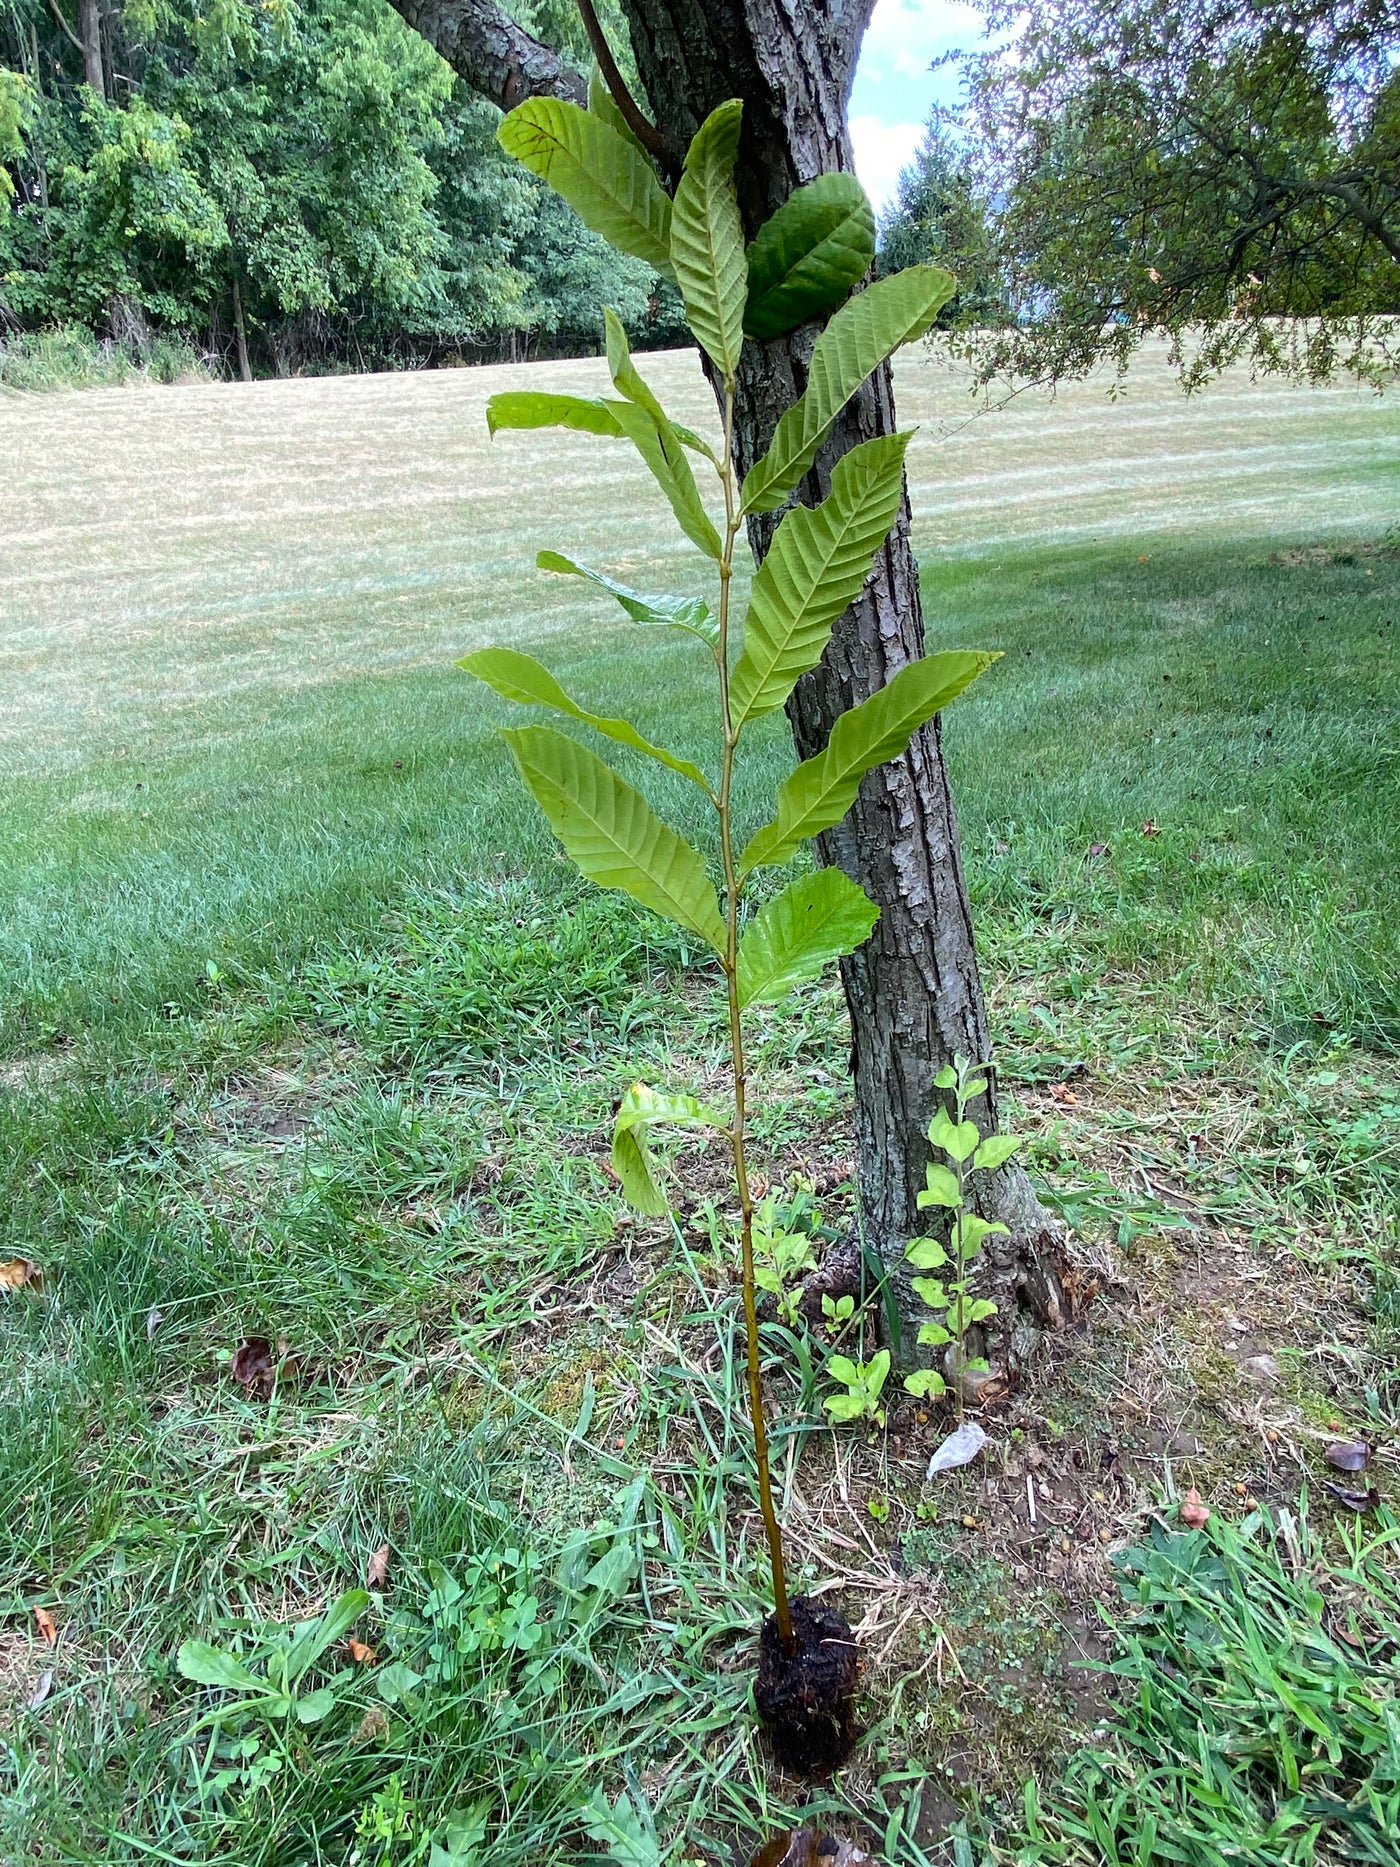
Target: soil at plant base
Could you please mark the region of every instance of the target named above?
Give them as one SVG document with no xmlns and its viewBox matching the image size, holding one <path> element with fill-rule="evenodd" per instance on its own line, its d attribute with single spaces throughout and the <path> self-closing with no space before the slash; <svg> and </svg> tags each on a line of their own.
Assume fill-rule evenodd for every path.
<svg viewBox="0 0 1400 1867">
<path fill-rule="evenodd" d="M 859 1663 L 858 1645 L 847 1620 L 836 1608 L 800 1595 L 789 1603 L 796 1648 L 790 1653 L 785 1649 L 774 1615 L 762 1622 L 755 1700 L 761 1722 L 779 1763 L 792 1774 L 810 1778 L 827 1777 L 847 1759 L 857 1738 L 854 1703 Z"/>
</svg>

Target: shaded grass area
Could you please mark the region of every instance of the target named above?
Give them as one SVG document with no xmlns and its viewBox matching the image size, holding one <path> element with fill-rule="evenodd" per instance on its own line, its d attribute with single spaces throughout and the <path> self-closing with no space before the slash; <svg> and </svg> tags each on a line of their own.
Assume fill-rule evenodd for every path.
<svg viewBox="0 0 1400 1867">
<path fill-rule="evenodd" d="M 479 699 L 450 669 L 311 689 L 259 721 L 211 712 L 205 758 L 121 759 L 13 786 L 2 990 L 10 1068 L 0 1098 L 0 1254 L 40 1260 L 46 1289 L 5 1300 L 0 1408 L 0 1852 L 7 1860 L 310 1863 L 741 1862 L 798 1800 L 760 1756 L 746 1711 L 752 1628 L 764 1604 L 721 1179 L 703 1153 L 683 1156 L 675 1229 L 625 1221 L 601 1161 L 608 1109 L 637 1075 L 703 1091 L 720 1077 L 708 982 L 673 934 L 619 899 L 581 893 L 520 797 Z M 1224 550 L 1074 551 L 925 566 L 932 642 L 1002 646 L 1006 660 L 946 722 L 1013 1120 L 1104 1284 L 1098 1308 L 997 1428 L 996 1464 L 926 1487 L 922 1470 L 946 1422 L 895 1409 L 887 1436 L 831 1435 L 822 1421 L 824 1339 L 767 1328 L 775 1446 L 800 1586 L 834 1577 L 866 1643 L 868 1742 L 829 1796 L 898 1867 L 949 1857 L 944 1827 L 974 1810 L 955 1860 L 1144 1861 L 1198 1801 L 1188 1709 L 1209 1702 L 1206 1740 L 1258 1751 L 1233 1819 L 1271 1821 L 1295 1794 L 1288 1760 L 1332 1754 L 1304 1713 L 1320 1689 L 1344 1767 L 1313 1770 L 1306 1794 L 1341 1803 L 1279 1832 L 1288 1867 L 1347 1858 L 1363 1779 L 1385 1820 L 1389 1731 L 1372 1702 L 1393 1681 L 1399 1622 L 1382 1547 L 1363 1556 L 1328 1505 L 1297 1529 L 1298 1495 L 1334 1428 L 1367 1436 L 1389 1501 L 1400 1421 L 1393 1249 L 1400 1144 L 1392 810 L 1398 560 L 1382 552 L 1277 561 L 1267 539 Z M 776 1185 L 801 1172 L 838 1228 L 851 1210 L 840 995 L 828 987 L 759 1025 L 760 1155 Z M 258 1716 L 178 1672 L 180 1642 L 197 1635 L 262 1668 L 277 1636 L 367 1577 L 386 1544 L 390 1564 L 357 1628 L 374 1665 L 337 1646 L 309 1681 L 332 1701 L 317 1723 Z M 684 648 L 638 664 L 626 635 L 547 655 L 566 682 L 700 759 L 709 751 Z M 1313 1591 L 1343 1607 L 1326 1654 L 1302 1651 L 1304 1701 L 1262 1730 L 1227 1688 L 1258 1655 L 1247 1603 L 1270 1600 L 1294 1627 Z M 1221 1518 L 1263 1509 L 1248 1548 L 1152 1531 L 1175 1482 L 1198 1482 Z M 1084 1658 L 1114 1653 L 1098 1621 L 1124 1612 L 1111 1553 L 1148 1549 L 1122 1672 L 1123 1718 Z M 286 1353 L 270 1402 L 240 1389 L 230 1356 L 251 1335 Z M 1132 1712 L 1133 1694 L 1168 1659 L 1180 1685 Z M 1241 1364 L 1266 1349 L 1280 1369 L 1264 1394 Z M 1093 1756 L 1057 1788 L 1063 1758 L 1092 1740 Z M 765 777 L 788 758 L 775 726 Z"/>
<path fill-rule="evenodd" d="M 1156 548 L 1143 560 L 1119 547 L 931 564 L 925 578 L 931 645 L 997 646 L 1007 658 L 945 722 L 984 948 L 996 969 L 1013 963 L 1031 935 L 1052 945 L 1071 988 L 1087 967 L 1187 965 L 1248 1024 L 1286 1042 L 1322 1028 L 1389 1045 L 1400 1032 L 1400 935 L 1388 907 L 1400 870 L 1393 810 L 1400 753 L 1400 669 L 1394 645 L 1400 554 L 1386 551 L 1280 563 L 1267 539 L 1226 549 Z M 549 840 L 521 797 L 492 730 L 495 716 L 453 669 L 316 687 L 260 713 L 211 712 L 204 755 L 142 759 L 139 746 L 68 775 L 10 780 L 0 880 L 9 907 L 0 939 L 0 1040 L 13 1052 L 95 1024 L 128 1026 L 158 1008 L 199 1005 L 210 966 L 234 977 L 284 973 L 334 933 L 372 928 L 405 887 L 531 873 L 547 892 L 560 875 Z M 585 699 L 608 699 L 693 758 L 710 755 L 701 670 L 685 646 L 657 647 L 608 629 L 588 651 L 554 652 L 551 662 Z M 757 798 L 791 756 L 774 724 L 749 778 Z M 703 842 L 710 828 L 678 783 L 662 799 Z"/>
</svg>

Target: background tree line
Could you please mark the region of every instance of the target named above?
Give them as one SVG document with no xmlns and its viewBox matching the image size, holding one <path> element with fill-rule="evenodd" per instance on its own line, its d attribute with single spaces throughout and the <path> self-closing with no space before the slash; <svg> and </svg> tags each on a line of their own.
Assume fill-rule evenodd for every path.
<svg viewBox="0 0 1400 1867">
<path fill-rule="evenodd" d="M 246 373 L 565 353 L 600 348 L 597 300 L 608 299 L 640 346 L 684 341 L 674 292 L 642 264 L 612 255 L 539 183 L 510 166 L 495 144 L 496 93 L 455 73 L 384 0 L 0 0 L 0 333 L 68 322 L 148 348 L 152 333 L 168 333 Z M 881 227 L 881 271 L 930 260 L 954 270 L 960 289 L 939 319 L 982 383 L 1060 379 L 1110 358 L 1121 370 L 1145 335 L 1166 334 L 1189 384 L 1238 359 L 1318 378 L 1340 369 L 1380 382 L 1395 367 L 1400 293 L 1400 22 L 1393 0 L 1182 0 L 1167 8 L 1140 0 L 982 0 L 988 49 L 962 57 L 963 104 L 935 115 Z M 496 35 L 513 59 L 537 42 L 586 69 L 590 48 L 573 0 L 520 0 Z M 642 93 L 619 0 L 599 9 L 626 76 Z"/>
<path fill-rule="evenodd" d="M 493 138 L 500 113 L 470 90 L 382 0 L 4 0 L 0 35 L 0 334 L 70 322 L 139 350 L 171 335 L 242 374 L 591 350 L 601 342 L 600 298 L 616 306 L 637 344 L 676 342 L 681 328 L 674 292 L 642 264 L 614 256 L 548 189 L 506 159 Z M 572 9 L 531 22 L 567 40 Z"/>
</svg>

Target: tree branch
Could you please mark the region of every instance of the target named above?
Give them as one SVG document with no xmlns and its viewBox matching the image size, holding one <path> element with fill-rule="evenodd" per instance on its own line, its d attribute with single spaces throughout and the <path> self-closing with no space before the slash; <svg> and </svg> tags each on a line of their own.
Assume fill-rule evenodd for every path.
<svg viewBox="0 0 1400 1867">
<path fill-rule="evenodd" d="M 493 0 L 391 0 L 408 25 L 422 35 L 470 87 L 506 111 L 530 95 L 548 95 L 585 105 L 587 97 L 586 80 L 553 51 L 519 27 Z"/>
<path fill-rule="evenodd" d="M 577 0 L 577 5 L 591 47 L 603 77 L 623 119 L 645 149 L 672 173 L 676 166 L 670 144 L 664 135 L 646 118 L 633 98 L 617 65 L 597 14 L 591 0 Z"/>
</svg>

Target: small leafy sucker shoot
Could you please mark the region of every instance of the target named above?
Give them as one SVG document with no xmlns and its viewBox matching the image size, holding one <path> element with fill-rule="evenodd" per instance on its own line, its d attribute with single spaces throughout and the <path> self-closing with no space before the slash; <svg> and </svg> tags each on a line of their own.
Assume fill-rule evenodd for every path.
<svg viewBox="0 0 1400 1867">
<path fill-rule="evenodd" d="M 1002 1166 L 1022 1145 L 1019 1137 L 995 1134 L 984 1139 L 966 1111 L 987 1089 L 985 1067 L 960 1056 L 934 1076 L 935 1086 L 946 1094 L 952 1091 L 953 1113 L 940 1106 L 928 1128 L 929 1141 L 951 1163 L 931 1162 L 926 1169 L 926 1187 L 916 1195 L 919 1209 L 944 1208 L 950 1213 L 948 1246 L 934 1238 L 915 1238 L 906 1249 L 906 1259 L 922 1274 L 913 1281 L 914 1290 L 939 1318 L 922 1323 L 917 1340 L 923 1348 L 944 1348 L 944 1374 L 934 1367 L 922 1367 L 904 1379 L 905 1389 L 922 1398 L 936 1398 L 952 1387 L 958 1421 L 962 1422 L 968 1376 L 987 1372 L 987 1361 L 967 1356 L 968 1334 L 998 1312 L 996 1302 L 973 1295 L 970 1272 L 987 1236 L 1010 1230 L 1004 1223 L 988 1221 L 968 1209 L 969 1170 L 992 1171 Z"/>
<path fill-rule="evenodd" d="M 832 1769 L 850 1746 L 856 1647 L 840 1614 L 819 1602 L 790 1598 L 770 1472 L 761 1376 L 744 1016 L 755 1004 L 776 1002 L 870 937 L 879 909 L 836 867 L 798 874 L 756 912 L 746 914 L 746 893 L 759 869 L 787 867 L 806 842 L 844 817 L 866 772 L 902 752 L 912 734 L 973 681 L 995 656 L 956 650 L 914 661 L 837 721 L 824 751 L 800 764 L 779 786 L 769 818 L 742 840 L 733 807 L 736 768 L 747 730 L 780 707 L 822 655 L 834 623 L 861 591 L 900 506 L 907 432 L 858 444 L 834 465 L 825 499 L 784 512 L 738 628 L 732 598 L 735 545 L 749 516 L 787 507 L 846 402 L 896 348 L 927 331 L 954 283 L 940 268 L 914 267 L 850 295 L 874 258 L 871 208 L 853 177 L 828 174 L 797 190 L 746 248 L 733 179 L 742 104 L 725 102 L 696 131 L 672 201 L 645 153 L 611 115 L 605 91 L 589 110 L 551 98 L 531 98 L 502 122 L 502 145 L 555 187 L 595 231 L 677 283 L 692 330 L 722 386 L 723 443 L 718 451 L 669 418 L 634 364 L 620 320 L 606 311 L 607 360 L 616 396 L 594 399 L 529 391 L 495 395 L 487 408 L 490 430 L 557 426 L 635 445 L 714 580 L 712 597 L 643 595 L 562 553 L 541 552 L 541 569 L 584 579 L 613 596 L 637 625 L 688 630 L 712 660 L 718 732 L 717 770 L 708 771 L 646 738 L 631 722 L 584 708 L 531 655 L 498 646 L 467 655 L 460 665 L 512 702 L 548 708 L 687 778 L 718 819 L 719 889 L 698 850 L 658 817 L 641 793 L 576 738 L 546 724 L 526 724 L 504 733 L 523 780 L 581 873 L 669 917 L 713 950 L 724 981 L 733 1102 L 716 1110 L 685 1091 L 633 1084 L 617 1111 L 611 1159 L 628 1201 L 645 1215 L 669 1210 L 649 1141 L 656 1128 L 711 1129 L 728 1142 L 737 1194 L 748 1398 L 774 1608 L 763 1629 L 757 1703 L 781 1761 L 810 1774 Z M 742 348 L 833 313 L 815 342 L 805 394 L 781 417 L 768 449 L 739 484 L 733 463 L 736 380 Z M 717 525 L 696 488 L 692 455 L 715 473 L 723 516 Z M 771 1246 L 771 1219 L 756 1221 Z"/>
</svg>

